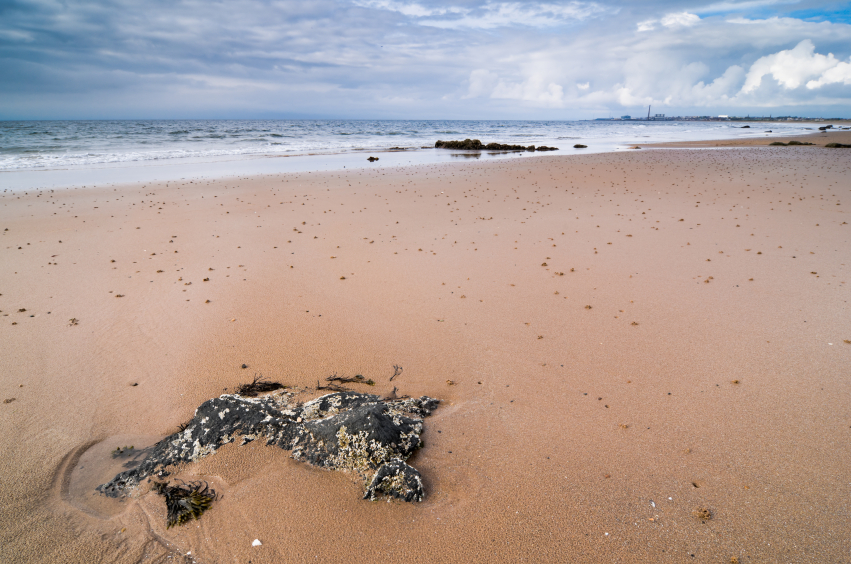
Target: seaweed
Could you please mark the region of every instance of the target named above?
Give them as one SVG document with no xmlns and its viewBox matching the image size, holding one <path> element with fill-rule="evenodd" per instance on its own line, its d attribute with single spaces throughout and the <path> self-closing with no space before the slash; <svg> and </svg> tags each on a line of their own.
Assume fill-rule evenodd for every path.
<svg viewBox="0 0 851 564">
<path fill-rule="evenodd" d="M 154 490 L 165 498 L 167 510 L 167 529 L 177 525 L 183 525 L 191 519 L 198 519 L 218 498 L 216 492 L 210 488 L 206 482 L 192 482 L 188 484 L 181 482 L 180 486 L 172 486 L 165 482 L 154 482 Z"/>
<path fill-rule="evenodd" d="M 255 397 L 259 394 L 286 388 L 287 387 L 278 382 L 273 382 L 266 380 L 261 374 L 258 376 L 256 375 L 251 383 L 241 385 L 236 389 L 236 393 L 244 397 Z"/>
<path fill-rule="evenodd" d="M 326 385 L 321 385 L 318 379 L 317 381 L 316 388 L 317 391 L 325 390 L 329 390 L 339 392 L 347 392 L 352 391 L 340 385 L 332 382 Z"/>
<path fill-rule="evenodd" d="M 367 379 L 361 375 L 357 375 L 351 378 L 347 377 L 341 377 L 336 375 L 336 373 L 332 375 L 327 377 L 326 381 L 330 382 L 349 383 L 358 383 L 373 386 L 376 384 L 372 379 Z"/>
<path fill-rule="evenodd" d="M 393 365 L 394 370 L 394 374 L 391 376 L 389 380 L 391 381 L 402 373 L 403 369 L 400 365 Z"/>
</svg>

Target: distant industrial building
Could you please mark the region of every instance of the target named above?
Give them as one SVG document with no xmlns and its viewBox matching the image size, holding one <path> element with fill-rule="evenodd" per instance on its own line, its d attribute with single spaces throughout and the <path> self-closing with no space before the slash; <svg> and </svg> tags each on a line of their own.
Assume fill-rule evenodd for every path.
<svg viewBox="0 0 851 564">
<path fill-rule="evenodd" d="M 630 115 L 624 115 L 626 116 L 621 116 L 621 119 L 624 120 L 628 120 L 632 119 Z"/>
</svg>

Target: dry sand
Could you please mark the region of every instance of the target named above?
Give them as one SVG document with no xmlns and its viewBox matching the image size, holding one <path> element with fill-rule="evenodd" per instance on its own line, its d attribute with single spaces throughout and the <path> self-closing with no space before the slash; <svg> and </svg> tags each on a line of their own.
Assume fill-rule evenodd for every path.
<svg viewBox="0 0 851 564">
<path fill-rule="evenodd" d="M 205 562 L 731 562 L 841 562 L 850 555 L 851 361 L 849 178 L 851 151 L 806 146 L 726 150 L 659 150 L 433 166 L 6 194 L 0 196 L 0 400 L 0 445 L 0 562 L 168 562 L 178 560 Z M 425 447 L 410 461 L 424 476 L 428 498 L 418 504 L 361 501 L 361 485 L 345 474 L 311 468 L 260 442 L 228 447 L 198 463 L 180 468 L 174 478 L 207 480 L 223 497 L 198 521 L 166 531 L 163 499 L 141 486 L 136 498 L 121 502 L 94 495 L 93 487 L 111 478 L 129 459 L 108 454 L 118 446 L 143 448 L 177 429 L 201 403 L 259 375 L 306 388 L 333 372 L 376 379 L 369 392 L 429 395 L 444 401 L 426 422 Z M 394 363 L 405 371 L 390 384 Z M 693 515 L 706 507 L 710 521 Z"/>
</svg>

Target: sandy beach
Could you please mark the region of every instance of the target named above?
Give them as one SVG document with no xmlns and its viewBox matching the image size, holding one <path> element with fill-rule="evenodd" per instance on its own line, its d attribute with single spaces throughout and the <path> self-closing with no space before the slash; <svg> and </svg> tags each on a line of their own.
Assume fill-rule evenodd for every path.
<svg viewBox="0 0 851 564">
<path fill-rule="evenodd" d="M 672 149 L 280 175 L 0 194 L 0 514 L 0 561 L 5 562 L 554 562 L 842 562 L 851 557 L 848 467 L 851 460 L 851 300 L 850 149 L 749 146 L 715 149 Z M 205 480 L 222 496 L 199 520 L 166 530 L 164 501 L 144 483 L 129 500 L 110 500 L 93 491 L 140 455 L 111 456 L 116 448 L 144 449 L 177 430 L 200 404 L 260 375 L 299 389 L 303 400 L 320 396 L 315 383 L 332 374 L 371 377 L 376 386 L 351 385 L 359 392 L 439 397 L 441 405 L 425 422 L 424 446 L 409 462 L 422 472 L 427 494 L 423 503 L 365 502 L 356 477 L 311 467 L 260 441 L 227 447 L 196 463 L 176 468 L 170 479 Z M 809 136 L 816 141 L 851 143 L 848 131 Z"/>
</svg>

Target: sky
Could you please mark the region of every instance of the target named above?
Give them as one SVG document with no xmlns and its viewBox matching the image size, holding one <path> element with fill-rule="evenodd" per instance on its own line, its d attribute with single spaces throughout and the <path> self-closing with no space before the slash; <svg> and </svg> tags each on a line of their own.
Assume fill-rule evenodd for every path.
<svg viewBox="0 0 851 564">
<path fill-rule="evenodd" d="M 452 119 L 583 119 L 648 113 L 674 115 L 789 115 L 851 118 L 851 1 L 805 0 L 586 1 L 410 0 L 0 0 L 0 119 L 166 119 L 195 118 Z"/>
</svg>

